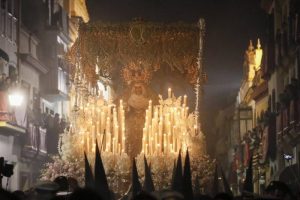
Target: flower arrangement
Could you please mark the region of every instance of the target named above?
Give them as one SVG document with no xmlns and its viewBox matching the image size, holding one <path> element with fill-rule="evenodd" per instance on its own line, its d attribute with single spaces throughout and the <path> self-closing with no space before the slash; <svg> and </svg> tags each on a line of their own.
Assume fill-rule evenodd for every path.
<svg viewBox="0 0 300 200">
<path fill-rule="evenodd" d="M 200 181 L 202 188 L 206 187 L 210 184 L 212 179 L 215 166 L 215 160 L 211 159 L 206 153 L 205 148 L 205 138 L 201 132 L 198 136 L 188 136 L 189 143 L 190 145 L 188 147 L 190 155 L 190 164 L 192 175 L 192 182 L 195 187 L 196 182 Z M 174 154 L 162 154 L 160 155 L 148 155 L 146 156 L 148 164 L 150 165 L 152 176 L 156 189 L 161 189 L 169 187 L 171 183 L 174 164 L 178 156 Z M 144 154 L 142 153 L 137 156 L 137 167 L 138 171 L 141 181 L 145 180 L 144 179 Z M 185 152 L 181 152 L 182 161 L 182 165 L 184 168 Z"/>
<path fill-rule="evenodd" d="M 79 160 L 78 158 L 74 158 L 67 160 L 63 159 L 59 156 L 53 156 L 51 157 L 53 161 L 54 162 L 50 162 L 46 163 L 44 169 L 42 169 L 41 174 L 41 180 L 49 180 L 53 181 L 56 177 L 61 176 L 72 177 L 76 179 L 80 185 L 84 185 L 84 175 L 83 160 Z"/>
</svg>

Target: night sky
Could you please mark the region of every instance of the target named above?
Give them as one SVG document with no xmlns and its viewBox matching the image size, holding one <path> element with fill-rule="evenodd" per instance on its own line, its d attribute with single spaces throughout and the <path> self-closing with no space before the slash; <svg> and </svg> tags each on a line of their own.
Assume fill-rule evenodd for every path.
<svg viewBox="0 0 300 200">
<path fill-rule="evenodd" d="M 212 130 L 214 118 L 218 110 L 224 107 L 234 100 L 236 96 L 241 83 L 244 55 L 250 39 L 256 41 L 258 37 L 262 39 L 262 46 L 265 32 L 265 21 L 266 15 L 260 7 L 260 0 L 87 0 L 91 21 L 95 21 L 99 20 L 107 22 L 112 22 L 129 21 L 136 17 L 140 17 L 148 21 L 170 22 L 181 21 L 192 22 L 196 23 L 200 17 L 206 19 L 206 32 L 204 54 L 204 68 L 208 75 L 208 81 L 204 88 L 204 94 L 202 98 L 201 114 L 202 128 L 207 135 L 208 147 L 213 136 Z"/>
</svg>

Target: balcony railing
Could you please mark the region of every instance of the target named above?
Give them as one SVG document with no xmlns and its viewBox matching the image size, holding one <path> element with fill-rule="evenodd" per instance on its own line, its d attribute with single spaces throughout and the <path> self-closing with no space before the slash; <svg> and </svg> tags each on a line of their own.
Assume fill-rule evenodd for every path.
<svg viewBox="0 0 300 200">
<path fill-rule="evenodd" d="M 29 123 L 27 130 L 27 136 L 25 141 L 25 145 L 23 151 L 23 153 L 24 157 L 28 157 L 31 158 L 36 157 L 47 156 L 46 139 L 46 129 L 43 128 L 39 126 Z"/>
<path fill-rule="evenodd" d="M 0 134 L 8 135 L 6 134 L 15 135 L 23 134 L 26 132 L 25 128 L 18 125 L 16 119 L 14 112 L 11 112 L 8 102 L 7 90 L 3 89 L 0 92 Z M 0 87 L 6 87 L 2 81 L 0 84 Z"/>
</svg>

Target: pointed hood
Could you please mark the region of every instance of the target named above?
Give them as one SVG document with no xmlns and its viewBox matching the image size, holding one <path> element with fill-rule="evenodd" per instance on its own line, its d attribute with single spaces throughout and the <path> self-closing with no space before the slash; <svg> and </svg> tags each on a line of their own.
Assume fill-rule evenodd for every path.
<svg viewBox="0 0 300 200">
<path fill-rule="evenodd" d="M 221 166 L 220 171 L 221 169 L 221 173 L 223 184 L 224 189 L 226 193 L 231 195 L 232 197 L 233 195 L 228 182 L 224 172 Z"/>
<path fill-rule="evenodd" d="M 96 152 L 95 159 L 95 188 L 100 194 L 104 200 L 109 200 L 110 198 L 110 193 L 107 179 L 104 168 L 98 145 L 97 140 L 96 143 L 95 151 Z"/>
<path fill-rule="evenodd" d="M 151 192 L 155 191 L 155 190 L 151 174 L 151 171 L 150 166 L 149 168 L 145 155 L 144 157 L 144 162 L 145 178 L 143 188 L 143 190 L 147 192 Z"/>
<path fill-rule="evenodd" d="M 218 167 L 216 163 L 214 177 L 213 181 L 212 190 L 212 195 L 214 196 L 219 193 L 219 187 L 218 172 Z"/>
<path fill-rule="evenodd" d="M 183 189 L 183 184 L 182 167 L 181 151 L 180 149 L 178 156 L 176 167 L 176 169 L 173 181 L 171 186 L 173 187 L 171 189 L 180 193 L 182 193 Z"/>
<path fill-rule="evenodd" d="M 251 156 L 248 166 L 247 170 L 246 171 L 246 177 L 244 183 L 243 191 L 247 191 L 248 192 L 253 193 L 253 171 L 252 167 L 253 157 Z"/>
<path fill-rule="evenodd" d="M 84 153 L 85 170 L 85 187 L 89 188 L 93 188 L 94 186 L 94 181 L 92 171 L 88 160 L 85 152 Z"/>
<path fill-rule="evenodd" d="M 132 171 L 132 175 L 131 179 L 132 183 L 131 182 L 132 186 L 132 197 L 136 196 L 138 193 L 142 191 L 142 187 L 140 182 L 139 180 L 138 173 L 136 165 L 136 162 L 134 158 L 133 160 Z"/>
<path fill-rule="evenodd" d="M 173 167 L 171 181 L 171 188 L 175 180 L 176 172 L 176 167 L 177 169 L 176 164 L 176 159 L 174 159 Z"/>
<path fill-rule="evenodd" d="M 190 162 L 189 153 L 187 149 L 185 160 L 184 170 L 183 177 L 183 192 L 185 199 L 193 199 L 193 193 L 192 182 L 191 175 Z"/>
</svg>

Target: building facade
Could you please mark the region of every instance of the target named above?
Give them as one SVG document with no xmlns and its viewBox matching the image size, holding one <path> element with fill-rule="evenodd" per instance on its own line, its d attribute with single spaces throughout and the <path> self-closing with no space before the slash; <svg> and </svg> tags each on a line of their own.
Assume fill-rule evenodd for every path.
<svg viewBox="0 0 300 200">
<path fill-rule="evenodd" d="M 40 169 L 44 162 L 49 159 L 48 155 L 57 153 L 57 144 L 59 135 L 66 126 L 69 109 L 68 100 L 69 81 L 68 72 L 68 66 L 64 60 L 64 54 L 73 43 L 77 36 L 78 27 L 80 22 L 88 22 L 88 13 L 83 0 L 74 1 L 68 0 L 61 1 L 47 0 L 35 0 L 31 1 L 11 0 L 0 0 L 0 70 L 1 74 L 0 117 L 0 148 L 1 156 L 9 163 L 14 164 L 14 175 L 9 179 L 8 186 L 9 190 L 24 189 L 29 187 L 38 179 Z M 23 100 L 22 105 L 17 107 L 10 106 L 9 101 L 10 94 L 16 87 L 22 92 Z M 6 184 L 6 177 L 1 181 Z"/>
<path fill-rule="evenodd" d="M 230 130 L 226 134 L 230 134 L 231 142 L 227 150 L 233 152 L 228 158 L 229 162 L 228 171 L 233 192 L 239 195 L 243 190 L 243 183 L 245 178 L 247 166 L 252 158 L 253 178 L 253 193 L 262 193 L 267 185 L 274 180 L 284 181 L 292 188 L 298 190 L 299 187 L 300 139 L 299 135 L 300 131 L 299 127 L 300 107 L 299 95 L 300 87 L 299 81 L 300 57 L 300 22 L 299 18 L 300 8 L 300 2 L 291 0 L 263 0 L 261 3 L 262 7 L 266 12 L 266 35 L 262 35 L 262 41 L 257 40 L 255 48 L 251 41 L 245 54 L 244 71 L 244 75 L 242 83 L 238 93 L 233 116 L 233 122 Z"/>
</svg>

